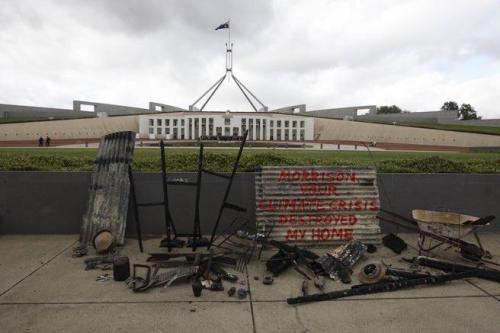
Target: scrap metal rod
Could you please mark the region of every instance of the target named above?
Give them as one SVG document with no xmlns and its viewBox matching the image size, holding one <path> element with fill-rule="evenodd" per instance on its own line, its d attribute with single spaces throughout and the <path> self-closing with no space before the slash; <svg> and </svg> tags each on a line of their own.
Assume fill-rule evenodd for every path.
<svg viewBox="0 0 500 333">
<path fill-rule="evenodd" d="M 430 285 L 441 284 L 450 281 L 464 278 L 473 277 L 475 276 L 475 272 L 471 270 L 454 274 L 450 274 L 412 279 L 402 280 L 391 282 L 367 285 L 360 285 L 352 287 L 353 288 L 343 290 L 297 297 L 287 299 L 287 304 L 299 304 L 320 301 L 332 300 L 352 296 L 378 293 L 410 288 L 420 285 Z"/>
<path fill-rule="evenodd" d="M 128 169 L 128 174 L 130 185 L 131 203 L 133 206 L 134 213 L 134 217 L 136 224 L 136 228 L 138 240 L 140 250 L 141 254 L 143 252 L 143 248 L 142 235 L 139 216 L 138 209 L 137 199 L 136 194 L 134 181 L 132 172 L 132 168 L 129 164 Z"/>
<path fill-rule="evenodd" d="M 168 189 L 167 184 L 166 165 L 165 152 L 165 148 L 163 140 L 160 141 L 161 165 L 162 178 L 163 196 L 163 202 L 164 208 L 165 222 L 167 242 L 168 251 L 170 252 L 172 250 L 171 241 L 171 232 L 173 231 L 175 235 L 177 234 L 170 212 L 168 205 Z"/>
<path fill-rule="evenodd" d="M 202 178 L 203 162 L 203 153 L 204 145 L 200 143 L 200 147 L 198 161 L 198 169 L 197 178 L 196 185 L 197 183 L 196 192 L 195 207 L 194 218 L 194 222 L 192 240 L 192 248 L 195 252 L 197 241 L 202 237 L 201 233 L 200 212 L 199 206 L 200 200 L 201 182 Z"/>
</svg>

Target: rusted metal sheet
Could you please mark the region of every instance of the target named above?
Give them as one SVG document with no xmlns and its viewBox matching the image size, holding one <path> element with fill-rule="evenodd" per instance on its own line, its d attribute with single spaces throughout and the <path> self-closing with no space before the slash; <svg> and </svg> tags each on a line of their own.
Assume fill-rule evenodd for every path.
<svg viewBox="0 0 500 333">
<path fill-rule="evenodd" d="M 128 168 L 132 162 L 135 143 L 135 133 L 130 131 L 123 131 L 109 134 L 102 138 L 96 157 L 94 171 L 91 177 L 91 182 L 89 190 L 89 198 L 86 213 L 84 214 L 80 236 L 80 247 L 86 247 L 90 244 L 97 233 L 104 230 L 108 230 L 113 234 L 115 245 L 123 245 L 129 200 L 130 184 L 128 173 Z"/>
<path fill-rule="evenodd" d="M 379 223 L 376 217 L 380 206 L 379 194 L 376 182 L 376 169 L 371 168 L 320 166 L 268 166 L 262 168 L 256 175 L 256 216 L 258 230 L 264 231 L 274 225 L 270 238 L 295 243 L 299 245 L 319 246 L 324 245 L 341 244 L 352 239 L 357 239 L 367 243 L 379 244 L 381 238 Z"/>
</svg>

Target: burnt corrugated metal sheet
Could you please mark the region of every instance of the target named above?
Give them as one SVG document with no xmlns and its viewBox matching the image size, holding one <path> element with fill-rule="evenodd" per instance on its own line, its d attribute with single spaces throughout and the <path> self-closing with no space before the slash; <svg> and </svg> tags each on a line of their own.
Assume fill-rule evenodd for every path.
<svg viewBox="0 0 500 333">
<path fill-rule="evenodd" d="M 268 166 L 261 169 L 256 175 L 256 210 L 257 226 L 259 230 L 263 231 L 275 224 L 270 238 L 302 245 L 316 246 L 340 244 L 352 239 L 357 239 L 367 243 L 380 244 L 380 227 L 376 217 L 380 205 L 378 188 L 376 182 L 376 169 L 372 168 L 316 166 Z"/>
<path fill-rule="evenodd" d="M 125 230 L 129 200 L 130 183 L 128 175 L 128 168 L 132 162 L 135 143 L 135 133 L 130 131 L 124 131 L 106 135 L 101 141 L 97 154 L 94 171 L 91 177 L 91 182 L 89 190 L 89 197 L 87 209 L 84 215 L 80 236 L 80 246 L 86 247 L 91 243 L 97 232 L 104 230 L 108 230 L 113 234 L 114 238 L 115 244 L 122 245 L 124 241 Z"/>
</svg>

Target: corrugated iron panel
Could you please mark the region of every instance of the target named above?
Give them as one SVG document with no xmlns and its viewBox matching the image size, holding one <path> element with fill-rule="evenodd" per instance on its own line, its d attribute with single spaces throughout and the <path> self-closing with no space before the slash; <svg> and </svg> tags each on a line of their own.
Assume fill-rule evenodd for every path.
<svg viewBox="0 0 500 333">
<path fill-rule="evenodd" d="M 128 175 L 128 168 L 132 162 L 135 143 L 135 133 L 130 131 L 123 131 L 109 134 L 102 138 L 96 157 L 94 171 L 91 177 L 91 182 L 89 190 L 89 198 L 86 212 L 83 217 L 83 221 L 80 236 L 80 246 L 86 247 L 91 243 L 96 233 L 102 230 L 108 230 L 114 235 L 116 245 L 123 245 L 129 200 L 130 183 Z"/>
<path fill-rule="evenodd" d="M 268 166 L 263 168 L 256 174 L 256 216 L 258 229 L 264 231 L 274 224 L 274 228 L 270 236 L 273 239 L 295 243 L 301 245 L 317 246 L 342 244 L 351 239 L 357 239 L 367 243 L 380 243 L 381 234 L 378 220 L 376 216 L 380 206 L 379 194 L 376 182 L 376 169 L 363 167 L 303 166 Z"/>
</svg>

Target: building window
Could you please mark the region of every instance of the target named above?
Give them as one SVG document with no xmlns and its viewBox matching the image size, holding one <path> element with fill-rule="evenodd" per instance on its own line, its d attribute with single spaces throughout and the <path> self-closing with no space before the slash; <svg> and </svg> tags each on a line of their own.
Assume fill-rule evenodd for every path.
<svg viewBox="0 0 500 333">
<path fill-rule="evenodd" d="M 165 128 L 165 134 L 168 135 L 170 134 L 170 128 Z"/>
<path fill-rule="evenodd" d="M 162 119 L 157 119 L 157 126 L 162 126 Z"/>
<path fill-rule="evenodd" d="M 303 128 L 305 127 L 305 121 L 301 120 L 303 121 L 300 121 L 300 127 Z"/>
<path fill-rule="evenodd" d="M 216 127 L 216 134 L 217 136 L 221 136 L 222 134 L 222 127 Z"/>
<path fill-rule="evenodd" d="M 289 127 L 289 121 L 287 120 L 286 119 L 284 127 L 287 128 Z"/>
<path fill-rule="evenodd" d="M 154 134 L 154 129 L 155 128 L 151 127 L 149 129 L 149 134 Z"/>
<path fill-rule="evenodd" d="M 285 129 L 284 132 L 284 137 L 285 141 L 289 140 L 289 129 Z"/>
<path fill-rule="evenodd" d="M 154 119 L 149 119 L 149 126 L 154 126 Z"/>
<path fill-rule="evenodd" d="M 281 129 L 277 129 L 276 132 L 277 141 L 278 140 L 282 140 L 281 135 Z"/>
<path fill-rule="evenodd" d="M 242 126 L 246 125 L 246 118 L 242 118 L 241 121 Z"/>
<path fill-rule="evenodd" d="M 225 117 L 224 120 L 224 124 L 225 126 L 229 126 L 231 123 L 231 119 L 229 117 Z"/>
<path fill-rule="evenodd" d="M 178 119 L 173 119 L 173 126 L 178 126 Z"/>
<path fill-rule="evenodd" d="M 305 140 L 305 133 L 304 129 L 301 129 L 300 132 L 300 140 L 303 141 Z"/>
<path fill-rule="evenodd" d="M 279 128 L 281 128 L 281 120 L 279 120 L 276 122 L 276 126 Z"/>
<path fill-rule="evenodd" d="M 214 122 L 214 118 L 209 118 L 208 121 L 209 125 L 209 129 L 210 133 L 214 133 L 213 132 Z M 213 134 L 209 134 L 211 135 Z"/>
<path fill-rule="evenodd" d="M 185 129 L 183 128 L 181 128 L 181 139 L 184 140 L 185 138 Z"/>
<path fill-rule="evenodd" d="M 270 120 L 270 127 L 274 127 L 274 121 L 272 120 Z"/>
<path fill-rule="evenodd" d="M 249 140 L 253 140 L 253 128 L 254 130 L 253 123 L 253 119 L 251 118 L 249 118 L 249 123 L 248 134 L 248 138 Z"/>
<path fill-rule="evenodd" d="M 160 135 L 162 134 L 162 129 L 163 128 L 159 127 L 157 129 L 157 134 Z"/>
<path fill-rule="evenodd" d="M 181 126 L 185 126 L 185 120 L 183 119 L 181 119 Z"/>
<path fill-rule="evenodd" d="M 239 136 L 239 128 L 237 127 L 233 127 L 233 136 L 235 137 Z"/>
<path fill-rule="evenodd" d="M 297 121 L 292 121 L 292 127 L 295 128 L 297 127 Z"/>
<path fill-rule="evenodd" d="M 274 131 L 272 128 L 270 131 L 270 135 L 269 140 L 273 141 L 274 139 Z"/>
<path fill-rule="evenodd" d="M 224 135 L 227 136 L 231 135 L 230 134 L 230 127 L 225 127 L 224 131 Z"/>
<path fill-rule="evenodd" d="M 298 130 L 294 129 L 292 131 L 292 139 L 293 141 L 297 141 L 297 131 Z"/>
<path fill-rule="evenodd" d="M 168 126 L 170 126 L 170 119 L 166 119 L 165 121 L 165 125 Z"/>
</svg>

